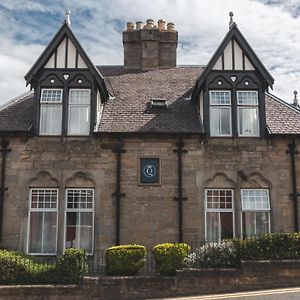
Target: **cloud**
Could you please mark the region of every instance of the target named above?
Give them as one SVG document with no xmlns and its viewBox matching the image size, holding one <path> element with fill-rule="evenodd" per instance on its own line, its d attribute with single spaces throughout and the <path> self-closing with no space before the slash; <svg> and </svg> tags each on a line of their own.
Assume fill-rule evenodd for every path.
<svg viewBox="0 0 300 300">
<path fill-rule="evenodd" d="M 56 32 L 64 19 L 64 10 L 70 9 L 73 30 L 92 60 L 96 64 L 123 64 L 123 58 L 122 37 L 121 33 L 127 21 L 145 21 L 148 17 L 157 20 L 161 18 L 174 22 L 179 33 L 178 58 L 178 64 L 206 64 L 220 43 L 227 31 L 229 19 L 228 12 L 235 11 L 234 19 L 242 32 L 262 61 L 270 71 L 275 79 L 275 87 L 274 94 L 286 100 L 291 100 L 293 96 L 293 90 L 300 88 L 300 66 L 299 1 L 291 0 L 226 0 L 175 0 L 171 2 L 167 0 L 137 1 L 133 2 L 128 0 L 87 0 L 83 1 L 59 0 L 30 1 L 26 0 L 2 0 L 0 6 L 0 22 L 2 26 L 0 34 L 0 87 L 1 95 L 0 104 L 25 90 L 25 85 L 23 77 Z"/>
</svg>

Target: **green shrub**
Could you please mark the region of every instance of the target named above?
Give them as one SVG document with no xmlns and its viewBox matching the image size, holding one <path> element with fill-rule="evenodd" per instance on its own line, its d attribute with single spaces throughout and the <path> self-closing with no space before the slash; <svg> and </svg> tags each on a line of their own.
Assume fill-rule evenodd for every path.
<svg viewBox="0 0 300 300">
<path fill-rule="evenodd" d="M 242 240 L 233 240 L 235 247 L 239 253 L 240 260 L 277 260 L 300 259 L 300 233 L 273 233 L 271 234 L 265 234 L 255 237 Z"/>
<path fill-rule="evenodd" d="M 0 284 L 34 284 L 57 283 L 78 283 L 83 277 L 87 270 L 86 257 L 83 250 L 75 249 L 67 249 L 64 254 L 60 258 L 56 264 L 50 264 L 33 262 L 34 257 L 13 251 L 4 250 L 0 250 Z"/>
<path fill-rule="evenodd" d="M 146 252 L 146 247 L 139 245 L 123 245 L 111 247 L 107 249 L 105 254 L 106 268 L 106 274 L 111 275 L 135 275 L 140 271 L 144 264 Z"/>
<path fill-rule="evenodd" d="M 187 258 L 183 261 L 186 268 L 199 268 L 234 267 L 239 266 L 240 261 L 239 259 L 238 252 L 233 242 L 229 240 L 229 241 L 212 242 L 208 243 L 197 249 L 193 253 L 189 254 Z"/>
<path fill-rule="evenodd" d="M 59 259 L 56 264 L 55 269 L 55 273 L 60 282 L 69 283 L 76 283 L 80 282 L 88 271 L 87 258 L 84 249 L 67 248 L 64 253 Z"/>
<path fill-rule="evenodd" d="M 168 275 L 174 275 L 177 269 L 181 269 L 183 265 L 183 261 L 187 256 L 190 248 L 187 244 L 183 243 L 177 243 L 173 244 L 169 243 L 164 243 L 166 244 L 161 244 L 157 245 L 153 248 L 153 252 L 156 264 L 156 271 L 161 274 Z"/>
</svg>

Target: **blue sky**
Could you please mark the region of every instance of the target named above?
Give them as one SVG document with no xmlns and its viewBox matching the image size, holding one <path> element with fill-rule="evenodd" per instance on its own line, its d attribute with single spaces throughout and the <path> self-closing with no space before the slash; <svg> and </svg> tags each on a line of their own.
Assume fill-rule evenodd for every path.
<svg viewBox="0 0 300 300">
<path fill-rule="evenodd" d="M 293 96 L 293 91 L 300 89 L 300 0 L 165 0 L 140 0 L 136 1 L 128 0 L 86 0 L 82 1 L 60 0 L 0 0 L 0 104 L 17 96 L 27 90 L 23 77 L 49 42 L 64 20 L 64 13 L 66 9 L 71 10 L 72 29 L 95 64 L 123 64 L 122 31 L 128 21 L 145 21 L 150 17 L 156 21 L 161 18 L 168 22 L 173 21 L 179 34 L 179 42 L 177 54 L 179 64 L 206 64 L 218 46 L 228 29 L 229 11 L 234 11 L 234 19 L 242 32 L 275 79 L 275 84 L 273 93 L 291 103 Z"/>
</svg>

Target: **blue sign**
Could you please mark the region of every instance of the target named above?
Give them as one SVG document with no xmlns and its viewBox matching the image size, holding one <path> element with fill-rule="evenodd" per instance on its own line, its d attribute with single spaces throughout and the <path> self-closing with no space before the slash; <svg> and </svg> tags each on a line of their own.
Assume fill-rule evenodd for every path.
<svg viewBox="0 0 300 300">
<path fill-rule="evenodd" d="M 143 183 L 147 183 L 151 184 L 155 183 L 159 183 L 159 159 L 157 158 L 141 158 L 140 161 L 140 182 Z"/>
</svg>

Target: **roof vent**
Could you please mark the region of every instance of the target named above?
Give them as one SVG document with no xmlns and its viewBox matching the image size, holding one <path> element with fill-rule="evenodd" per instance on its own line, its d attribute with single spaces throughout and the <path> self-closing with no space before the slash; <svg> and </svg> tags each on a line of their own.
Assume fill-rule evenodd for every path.
<svg viewBox="0 0 300 300">
<path fill-rule="evenodd" d="M 151 98 L 150 101 L 150 107 L 153 108 L 168 108 L 168 101 L 164 98 Z"/>
</svg>

